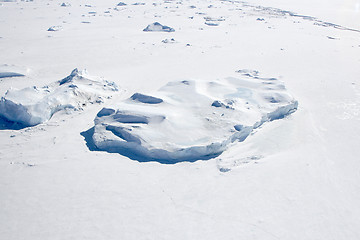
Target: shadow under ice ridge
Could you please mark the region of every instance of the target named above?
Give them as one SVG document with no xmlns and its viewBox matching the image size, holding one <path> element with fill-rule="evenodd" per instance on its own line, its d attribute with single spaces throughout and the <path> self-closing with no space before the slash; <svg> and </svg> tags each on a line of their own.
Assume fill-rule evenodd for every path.
<svg viewBox="0 0 360 240">
<path fill-rule="evenodd" d="M 175 162 L 170 160 L 164 159 L 154 158 L 148 157 L 142 156 L 144 155 L 137 154 L 130 149 L 126 147 L 119 147 L 109 148 L 106 150 L 102 150 L 98 148 L 96 146 L 92 137 L 94 133 L 94 126 L 86 131 L 81 132 L 80 135 L 83 136 L 86 143 L 86 145 L 90 151 L 99 151 L 111 153 L 116 153 L 126 157 L 132 160 L 140 162 L 157 162 L 163 164 L 174 164 L 178 162 L 194 162 L 200 160 L 207 160 L 218 157 L 222 153 L 212 154 L 206 156 L 191 158 L 183 159 L 180 161 Z"/>
</svg>

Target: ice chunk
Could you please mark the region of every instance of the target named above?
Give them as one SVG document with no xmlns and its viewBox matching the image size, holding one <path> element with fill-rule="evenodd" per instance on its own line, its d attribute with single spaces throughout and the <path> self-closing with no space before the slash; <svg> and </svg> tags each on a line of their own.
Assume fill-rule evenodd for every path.
<svg viewBox="0 0 360 240">
<path fill-rule="evenodd" d="M 86 70 L 80 71 L 78 69 L 74 69 L 70 75 L 62 80 L 61 80 L 50 85 L 39 88 L 35 87 L 26 88 L 21 90 L 11 89 L 6 92 L 5 96 L 0 99 L 0 117 L 6 119 L 6 121 L 18 123 L 24 126 L 33 126 L 44 122 L 50 119 L 54 113 L 63 109 L 70 108 L 79 110 L 88 103 L 101 102 L 99 99 L 110 96 L 113 92 L 118 90 L 115 84 L 101 78 L 92 77 L 87 74 Z"/>
<path fill-rule="evenodd" d="M 119 103 L 115 106 L 101 110 L 95 119 L 95 125 L 90 145 L 94 145 L 100 150 L 119 153 L 140 161 L 157 161 L 163 163 L 174 163 L 182 161 L 192 161 L 212 158 L 222 153 L 233 141 L 244 141 L 252 131 L 260 126 L 265 122 L 283 118 L 296 110 L 298 104 L 296 100 L 283 89 L 269 89 L 262 79 L 244 79 L 232 77 L 216 81 L 199 81 L 189 80 L 174 82 L 170 82 L 154 94 L 157 98 L 137 93 L 129 99 Z M 279 80 L 274 80 L 276 84 L 281 84 Z"/>
<path fill-rule="evenodd" d="M 151 24 L 150 24 L 144 29 L 143 30 L 143 31 L 148 32 L 174 32 L 175 30 L 173 28 L 166 26 L 159 24 L 161 23 L 155 22 Z"/>
</svg>

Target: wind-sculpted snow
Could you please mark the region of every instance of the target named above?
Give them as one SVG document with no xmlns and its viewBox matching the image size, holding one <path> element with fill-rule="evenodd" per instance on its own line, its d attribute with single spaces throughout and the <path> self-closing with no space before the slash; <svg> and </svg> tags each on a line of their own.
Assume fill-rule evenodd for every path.
<svg viewBox="0 0 360 240">
<path fill-rule="evenodd" d="M 111 108 L 105 108 L 100 111 L 95 119 L 95 126 L 92 132 L 92 144 L 99 150 L 118 153 L 140 161 L 157 161 L 163 163 L 174 163 L 182 161 L 192 161 L 212 158 L 222 153 L 232 143 L 236 141 L 244 141 L 252 131 L 260 126 L 265 122 L 283 118 L 296 110 L 298 105 L 297 101 L 287 93 L 283 84 L 278 79 L 241 76 L 241 78 L 229 77 L 220 81 L 202 81 L 194 80 L 174 82 L 170 82 L 152 95 L 146 95 L 137 93 L 128 99 Z"/>
<path fill-rule="evenodd" d="M 3 118 L 3 121 L 15 123 L 24 127 L 37 125 L 50 119 L 54 113 L 64 109 L 69 109 L 80 110 L 89 103 L 98 103 L 103 102 L 104 98 L 109 97 L 114 91 L 118 91 L 116 85 L 112 82 L 107 81 L 101 78 L 92 77 L 87 74 L 86 70 L 80 71 L 76 68 L 69 76 L 63 79 L 50 85 L 39 88 L 34 86 L 35 87 L 26 88 L 19 90 L 15 89 L 11 89 L 6 92 L 5 96 L 0 99 L 0 117 Z"/>
<path fill-rule="evenodd" d="M 17 77 L 23 77 L 24 75 L 19 73 L 13 72 L 0 72 L 0 78 L 4 78 Z"/>
<path fill-rule="evenodd" d="M 11 65 L 6 64 L 2 64 L 1 66 L 0 64 L 0 79 L 3 78 L 21 77 L 24 77 L 26 73 L 26 72 L 30 71 L 30 69 L 23 67 Z"/>
</svg>

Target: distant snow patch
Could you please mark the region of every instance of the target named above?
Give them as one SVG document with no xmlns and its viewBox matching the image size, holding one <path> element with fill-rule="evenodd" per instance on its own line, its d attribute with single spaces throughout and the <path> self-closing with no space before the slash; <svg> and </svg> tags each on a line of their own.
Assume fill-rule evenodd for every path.
<svg viewBox="0 0 360 240">
<path fill-rule="evenodd" d="M 63 29 L 63 27 L 61 26 L 52 26 L 50 27 L 49 27 L 47 31 L 59 31 Z"/>
<path fill-rule="evenodd" d="M 215 22 L 205 22 L 206 25 L 211 26 L 218 26 L 219 24 Z"/>
<path fill-rule="evenodd" d="M 64 2 L 59 6 L 64 7 L 69 7 L 72 5 L 70 3 Z"/>
<path fill-rule="evenodd" d="M 3 78 L 21 77 L 24 77 L 28 71 L 31 71 L 28 68 L 11 65 L 5 64 L 1 65 L 0 66 L 0 79 Z"/>
<path fill-rule="evenodd" d="M 119 6 L 126 6 L 127 4 L 123 2 L 120 2 L 116 5 Z"/>
<path fill-rule="evenodd" d="M 110 82 L 101 78 L 89 76 L 86 70 L 80 71 L 75 68 L 69 76 L 61 80 L 50 85 L 39 88 L 34 86 L 20 90 L 12 89 L 8 90 L 5 95 L 0 101 L 0 116 L 7 121 L 18 123 L 24 126 L 33 126 L 44 122 L 50 119 L 54 113 L 64 109 L 69 109 L 80 110 L 88 104 L 104 102 L 104 98 L 110 97 L 114 92 L 119 90 L 113 82 Z"/>
<path fill-rule="evenodd" d="M 148 32 L 172 32 L 176 31 L 172 28 L 167 26 L 165 26 L 157 22 L 153 22 L 155 23 L 150 24 L 144 29 L 143 30 L 143 31 Z"/>
<path fill-rule="evenodd" d="M 223 17 L 204 17 L 204 19 L 208 22 L 216 22 L 225 21 L 225 18 Z"/>
<path fill-rule="evenodd" d="M 157 161 L 163 163 L 174 163 L 184 161 L 192 161 L 213 158 L 225 151 L 232 142 L 243 141 L 256 129 L 266 122 L 283 118 L 297 110 L 298 103 L 292 96 L 287 93 L 280 81 L 229 77 L 223 80 L 213 81 L 188 80 L 176 82 L 171 82 L 150 96 L 137 93 L 113 107 L 107 107 L 100 111 L 95 119 L 95 126 L 90 136 L 91 141 L 88 145 L 95 146 L 99 150 L 118 153 L 140 161 Z"/>
</svg>

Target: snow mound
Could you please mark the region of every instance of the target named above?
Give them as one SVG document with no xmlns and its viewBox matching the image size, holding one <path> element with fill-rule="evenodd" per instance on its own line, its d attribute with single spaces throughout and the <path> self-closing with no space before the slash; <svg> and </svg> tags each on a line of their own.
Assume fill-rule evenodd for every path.
<svg viewBox="0 0 360 240">
<path fill-rule="evenodd" d="M 143 30 L 143 31 L 148 32 L 172 32 L 176 31 L 172 28 L 167 26 L 165 26 L 157 22 L 153 22 L 155 23 L 150 24 L 144 29 Z"/>
<path fill-rule="evenodd" d="M 22 67 L 11 65 L 6 64 L 2 64 L 1 66 L 0 64 L 0 79 L 3 78 L 21 77 L 24 77 L 26 73 L 30 71 L 30 69 Z"/>
<path fill-rule="evenodd" d="M 80 110 L 89 103 L 99 103 L 103 102 L 104 98 L 110 97 L 113 92 L 118 90 L 117 86 L 112 82 L 110 82 L 101 78 L 89 76 L 86 70 L 80 71 L 75 68 L 69 76 L 61 80 L 50 85 L 39 88 L 34 86 L 35 87 L 26 88 L 19 90 L 15 89 L 11 89 L 6 92 L 5 96 L 0 99 L 0 117 L 10 122 L 14 122 L 26 127 L 29 126 L 33 126 L 44 122 L 50 119 L 54 113 L 64 109 L 69 109 Z"/>
<path fill-rule="evenodd" d="M 22 77 L 26 75 L 20 74 L 22 73 L 10 72 L 0 72 L 0 78 L 4 78 L 17 77 Z"/>
<path fill-rule="evenodd" d="M 250 78 L 238 78 L 230 77 L 219 81 L 204 81 L 194 80 L 174 82 L 169 83 L 151 96 L 137 93 L 128 99 L 111 108 L 105 108 L 100 111 L 95 119 L 95 126 L 92 131 L 91 142 L 98 150 L 118 153 L 140 161 L 157 161 L 163 163 L 174 163 L 182 161 L 192 161 L 215 157 L 223 152 L 232 143 L 236 141 L 244 141 L 252 131 L 260 126 L 265 122 L 283 118 L 297 110 L 298 103 L 292 96 L 287 93 L 282 83 L 277 80 L 269 80 Z"/>
</svg>

